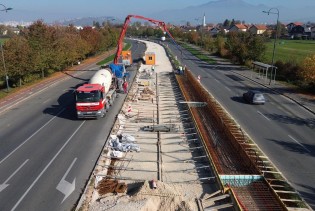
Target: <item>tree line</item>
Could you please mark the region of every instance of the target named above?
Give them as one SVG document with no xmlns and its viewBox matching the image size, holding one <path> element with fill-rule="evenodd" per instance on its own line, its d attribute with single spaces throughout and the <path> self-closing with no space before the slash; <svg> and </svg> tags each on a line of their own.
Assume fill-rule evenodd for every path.
<svg viewBox="0 0 315 211">
<path fill-rule="evenodd" d="M 264 61 L 267 47 L 266 46 L 267 42 L 272 41 L 276 34 L 276 25 L 270 27 L 272 30 L 260 35 L 255 35 L 248 32 L 231 32 L 225 33 L 222 31 L 215 37 L 211 36 L 209 32 L 204 28 L 199 26 L 196 30 L 187 23 L 186 27 L 173 26 L 169 28 L 169 30 L 173 37 L 178 41 L 182 41 L 196 45 L 213 54 L 230 59 L 232 62 L 251 66 L 252 61 Z M 311 55 L 307 57 L 300 63 L 294 61 L 284 62 L 280 60 L 275 61 L 275 65 L 277 68 L 277 80 L 282 80 L 297 85 L 302 88 L 315 92 L 315 55 Z M 145 37 L 154 36 L 159 37 L 164 36 L 160 28 L 153 28 L 147 25 L 141 25 L 139 22 L 129 26 L 128 33 L 133 36 L 140 36 Z M 234 19 L 230 20 L 226 19 L 222 24 L 217 24 L 222 28 L 228 28 L 235 24 L 241 23 L 245 25 L 245 21 L 235 20 Z M 282 23 L 278 22 L 278 31 L 277 36 L 280 37 L 281 35 L 286 34 L 286 29 Z"/>
<path fill-rule="evenodd" d="M 264 61 L 267 47 L 266 48 L 266 43 L 271 41 L 271 38 L 275 36 L 275 30 L 271 33 L 271 37 L 267 33 L 259 36 L 246 32 L 230 32 L 226 34 L 220 33 L 215 37 L 211 36 L 207 31 L 201 29 L 197 31 L 186 31 L 178 27 L 175 27 L 170 30 L 171 33 L 176 39 L 196 45 L 211 53 L 227 58 L 236 63 L 243 64 L 251 66 L 252 61 Z M 275 61 L 275 65 L 277 68 L 277 80 L 285 81 L 296 85 L 303 89 L 307 89 L 314 93 L 315 93 L 315 55 L 310 55 L 303 60 L 302 62 L 298 63 L 295 61 L 284 62 L 280 60 Z M 278 33 L 282 33 L 283 29 L 281 27 Z"/>
<path fill-rule="evenodd" d="M 3 43 L 2 48 L 3 57 L 0 61 L 0 81 L 4 81 L 5 75 L 8 75 L 9 81 L 11 87 L 19 86 L 58 71 L 62 71 L 68 67 L 73 65 L 86 58 L 108 50 L 116 46 L 119 34 L 121 28 L 107 25 L 100 27 L 84 27 L 79 30 L 75 27 L 71 25 L 70 26 L 48 25 L 42 21 L 38 20 L 28 27 L 22 29 L 18 35 L 13 35 Z"/>
<path fill-rule="evenodd" d="M 6 69 L 5 71 L 3 62 L 0 58 L 0 82 L 3 81 L 6 72 L 10 79 L 10 86 L 17 86 L 31 81 L 39 77 L 43 77 L 54 72 L 62 70 L 88 57 L 116 46 L 121 26 L 122 25 L 111 25 L 110 22 L 100 24 L 96 22 L 93 27 L 85 27 L 79 30 L 72 26 L 49 26 L 38 20 L 29 27 L 22 29 L 20 35 L 14 35 L 3 44 L 3 50 Z M 179 27 L 173 26 L 169 30 L 173 37 L 177 40 L 197 45 L 209 52 L 230 59 L 234 62 L 237 63 L 250 65 L 252 61 L 263 61 L 266 50 L 266 42 L 270 41 L 270 35 L 266 34 L 262 36 L 253 35 L 248 32 L 240 32 L 220 33 L 215 37 L 211 36 L 204 28 L 189 31 Z M 308 57 L 301 63 L 276 61 L 274 65 L 278 67 L 277 74 L 277 79 L 291 82 L 303 87 L 315 89 L 315 55 Z M 149 23 L 134 22 L 128 27 L 127 36 L 132 36 L 149 37 L 154 36 L 158 38 L 164 36 L 161 29 L 150 26 Z M 241 22 L 237 20 L 227 20 L 221 25 L 228 25 Z M 275 34 L 271 32 L 271 37 Z"/>
</svg>

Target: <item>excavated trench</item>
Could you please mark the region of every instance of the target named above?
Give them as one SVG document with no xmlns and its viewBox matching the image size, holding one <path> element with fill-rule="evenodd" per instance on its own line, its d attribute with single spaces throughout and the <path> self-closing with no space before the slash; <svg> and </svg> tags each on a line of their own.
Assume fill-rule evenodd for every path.
<svg viewBox="0 0 315 211">
<path fill-rule="evenodd" d="M 296 192 L 290 187 L 288 192 L 293 195 L 288 198 L 283 197 L 281 192 L 274 188 L 271 183 L 285 180 L 280 173 L 276 172 L 276 168 L 271 165 L 263 154 L 256 145 L 248 137 L 213 97 L 203 88 L 201 84 L 187 68 L 182 75 L 177 75 L 177 80 L 181 89 L 186 101 L 203 102 L 207 104 L 205 107 L 191 107 L 190 110 L 200 133 L 209 156 L 212 160 L 214 166 L 223 189 L 231 192 L 236 200 L 240 208 L 244 210 L 287 210 L 291 208 L 298 208 L 303 203 L 301 198 L 299 198 Z M 286 181 L 284 186 L 289 186 Z"/>
</svg>

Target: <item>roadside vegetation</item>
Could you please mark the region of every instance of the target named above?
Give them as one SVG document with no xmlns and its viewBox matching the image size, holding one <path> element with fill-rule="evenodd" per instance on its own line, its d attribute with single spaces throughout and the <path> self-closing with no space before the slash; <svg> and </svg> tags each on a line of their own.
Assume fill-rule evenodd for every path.
<svg viewBox="0 0 315 211">
<path fill-rule="evenodd" d="M 272 59 L 273 46 L 275 33 L 273 32 L 264 34 L 260 36 L 251 35 L 249 32 L 235 32 L 224 34 L 223 33 L 219 34 L 215 37 L 211 37 L 210 35 L 205 35 L 205 32 L 199 31 L 187 31 L 180 33 L 181 29 L 177 27 L 170 30 L 172 35 L 179 41 L 197 46 L 202 49 L 203 54 L 211 54 L 226 58 L 235 63 L 237 63 L 251 67 L 251 63 L 254 61 L 259 61 L 264 63 L 271 64 Z M 274 64 L 278 68 L 277 71 L 276 80 L 287 82 L 297 87 L 298 89 L 315 94 L 315 64 L 314 60 L 315 52 L 315 40 L 289 40 L 277 39 Z M 282 28 L 281 33 L 285 33 Z M 184 44 L 183 47 L 187 47 Z M 278 35 L 279 38 L 281 34 Z"/>
<path fill-rule="evenodd" d="M 35 22 L 29 27 L 21 29 L 19 35 L 14 34 L 1 40 L 3 48 L 4 59 L 0 58 L 0 88 L 5 91 L 6 85 L 4 76 L 8 74 L 10 89 L 23 86 L 50 75 L 55 72 L 62 71 L 70 67 L 87 58 L 108 50 L 116 46 L 120 30 L 120 27 L 111 26 L 105 22 L 102 26 L 92 27 L 85 27 L 79 30 L 73 26 L 69 26 L 47 25 L 40 20 Z"/>
<path fill-rule="evenodd" d="M 5 75 L 8 75 L 11 89 L 25 85 L 48 76 L 53 73 L 64 70 L 89 57 L 111 49 L 116 46 L 121 26 L 108 23 L 94 23 L 94 27 L 85 27 L 82 29 L 78 29 L 73 26 L 67 26 L 47 25 L 40 20 L 35 22 L 30 26 L 26 28 L 22 28 L 19 35 L 10 32 L 7 36 L 0 39 L 3 46 L 4 60 L 0 58 L 0 89 L 4 91 L 6 87 L 5 80 Z M 208 55 L 215 55 L 229 59 L 235 63 L 250 66 L 253 61 L 259 61 L 270 64 L 272 58 L 274 30 L 261 36 L 254 36 L 247 32 L 229 33 L 225 34 L 220 32 L 215 38 L 202 29 L 196 31 L 192 30 L 187 30 L 172 25 L 169 29 L 173 37 L 185 48 L 202 60 L 211 64 L 214 62 Z M 281 80 L 296 85 L 302 89 L 315 92 L 315 81 L 314 77 L 315 67 L 314 57 L 315 53 L 315 41 L 309 40 L 283 40 L 279 39 L 276 44 L 275 65 L 277 68 L 277 80 Z M 152 37 L 160 38 L 165 35 L 159 27 L 153 28 L 148 23 L 134 22 L 128 28 L 126 36 L 135 36 L 143 38 Z M 111 61 L 114 59 L 114 54 L 98 64 L 102 65 Z M 285 33 L 285 29 L 281 27 L 278 37 Z M 223 24 L 233 24 L 226 20 Z M 130 48 L 128 43 L 125 48 Z"/>
<path fill-rule="evenodd" d="M 97 63 L 97 65 L 103 65 L 113 61 L 115 57 L 115 54 L 113 54 L 103 60 Z M 123 49 L 125 52 L 125 50 L 129 50 L 131 48 L 131 44 L 130 42 L 126 42 L 126 44 Z"/>
<path fill-rule="evenodd" d="M 209 56 L 205 55 L 202 51 L 198 49 L 193 47 L 194 46 L 189 45 L 186 43 L 182 42 L 181 45 L 183 47 L 195 56 L 201 60 L 206 62 L 210 64 L 214 64 L 216 63 L 215 60 L 211 59 Z"/>
</svg>

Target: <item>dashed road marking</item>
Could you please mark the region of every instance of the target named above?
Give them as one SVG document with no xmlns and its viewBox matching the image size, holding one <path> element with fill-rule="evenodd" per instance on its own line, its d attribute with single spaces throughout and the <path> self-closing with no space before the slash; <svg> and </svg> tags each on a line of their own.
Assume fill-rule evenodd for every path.
<svg viewBox="0 0 315 211">
<path fill-rule="evenodd" d="M 271 121 L 271 120 L 259 111 L 257 111 L 259 114 L 263 116 L 263 117 L 269 121 Z"/>
<path fill-rule="evenodd" d="M 298 144 L 308 152 L 310 153 L 312 151 L 309 150 L 302 144 L 293 137 L 290 135 L 287 136 L 290 138 Z"/>
</svg>

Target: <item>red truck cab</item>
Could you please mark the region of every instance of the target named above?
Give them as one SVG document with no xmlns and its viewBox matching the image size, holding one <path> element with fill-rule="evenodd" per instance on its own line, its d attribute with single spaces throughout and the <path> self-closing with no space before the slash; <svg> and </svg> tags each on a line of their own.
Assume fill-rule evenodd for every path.
<svg viewBox="0 0 315 211">
<path fill-rule="evenodd" d="M 105 115 L 106 109 L 105 110 L 106 104 L 106 100 L 104 94 L 104 87 L 99 84 L 84 84 L 77 89 L 75 93 L 76 103 L 77 117 L 80 118 L 95 118 L 102 117 Z"/>
</svg>

